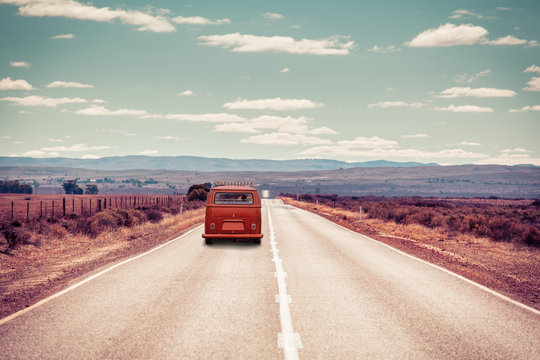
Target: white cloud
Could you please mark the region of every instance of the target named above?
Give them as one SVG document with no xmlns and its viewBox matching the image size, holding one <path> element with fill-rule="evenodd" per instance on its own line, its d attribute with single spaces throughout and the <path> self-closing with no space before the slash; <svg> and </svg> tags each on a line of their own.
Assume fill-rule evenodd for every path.
<svg viewBox="0 0 540 360">
<path fill-rule="evenodd" d="M 300 29 L 301 27 L 301 25 L 297 24 L 293 25 L 292 25 L 288 28 L 295 29 Z"/>
<path fill-rule="evenodd" d="M 456 75 L 454 79 L 456 82 L 463 83 L 472 83 L 476 81 L 481 78 L 485 77 L 491 72 L 490 68 L 475 74 L 460 74 Z"/>
<path fill-rule="evenodd" d="M 135 133 L 123 130 L 108 129 L 106 130 L 98 130 L 98 132 L 104 133 L 115 134 L 119 134 L 124 136 L 129 137 L 137 136 L 137 134 Z"/>
<path fill-rule="evenodd" d="M 74 0 L 1 0 L 0 3 L 12 4 L 18 7 L 19 15 L 31 17 L 63 17 L 72 19 L 85 20 L 100 22 L 111 22 L 115 20 L 119 20 L 123 23 L 136 26 L 138 31 L 161 32 L 176 32 L 175 27 L 164 17 L 160 15 L 156 16 L 146 12 L 118 9 L 112 9 L 108 7 L 95 7 L 90 3 L 84 4 Z"/>
<path fill-rule="evenodd" d="M 243 143 L 252 143 L 262 145 L 314 145 L 331 144 L 330 140 L 317 138 L 317 137 L 302 135 L 304 134 L 294 134 L 279 132 L 275 132 L 266 134 L 255 135 L 245 138 L 240 141 Z"/>
<path fill-rule="evenodd" d="M 530 106 L 525 106 L 520 109 L 511 109 L 508 111 L 514 113 L 518 112 L 535 111 L 540 111 L 540 105 L 534 105 Z"/>
<path fill-rule="evenodd" d="M 61 34 L 54 36 L 50 37 L 50 39 L 74 39 L 75 37 L 75 35 L 73 34 Z"/>
<path fill-rule="evenodd" d="M 41 151 L 50 152 L 81 152 L 90 151 L 105 150 L 113 148 L 114 147 L 108 146 L 89 146 L 84 143 L 79 143 L 81 144 L 76 144 L 68 147 L 66 146 L 44 147 L 40 149 Z"/>
<path fill-rule="evenodd" d="M 289 110 L 299 110 L 312 109 L 324 106 L 324 103 L 317 103 L 307 99 L 283 99 L 279 98 L 267 99 L 261 99 L 253 100 L 239 99 L 233 102 L 226 103 L 222 106 L 229 109 L 254 110 L 274 110 L 278 111 Z"/>
<path fill-rule="evenodd" d="M 359 136 L 351 140 L 342 140 L 337 142 L 338 146 L 350 149 L 355 149 L 378 148 L 395 148 L 398 144 L 396 141 L 383 139 L 377 136 L 369 137 L 365 137 Z"/>
<path fill-rule="evenodd" d="M 448 18 L 457 19 L 464 17 L 474 17 L 478 19 L 480 19 L 484 18 L 484 16 L 473 11 L 464 9 L 460 9 L 453 11 L 451 16 Z"/>
<path fill-rule="evenodd" d="M 49 142 L 58 143 L 62 143 L 63 141 L 63 139 L 59 139 L 49 138 L 48 140 Z"/>
<path fill-rule="evenodd" d="M 453 88 L 446 89 L 440 92 L 436 97 L 445 98 L 469 97 L 486 98 L 514 97 L 516 94 L 514 91 L 505 89 L 487 88 L 481 88 L 459 87 L 451 87 Z"/>
<path fill-rule="evenodd" d="M 38 96 L 28 96 L 26 97 L 8 97 L 0 98 L 0 101 L 8 101 L 21 106 L 39 106 L 56 107 L 59 105 L 68 104 L 83 103 L 87 103 L 87 100 L 78 97 L 74 98 L 63 97 L 61 98 L 53 98 Z"/>
<path fill-rule="evenodd" d="M 429 136 L 428 134 L 420 133 L 416 134 L 407 134 L 400 136 L 403 138 L 428 138 Z"/>
<path fill-rule="evenodd" d="M 232 122 L 242 122 L 246 120 L 245 118 L 232 114 L 220 113 L 208 113 L 206 114 L 150 114 L 141 117 L 144 118 L 149 118 L 171 120 L 183 121 L 196 122 L 223 123 Z"/>
<path fill-rule="evenodd" d="M 282 52 L 294 54 L 333 55 L 348 55 L 354 46 L 354 42 L 349 40 L 350 37 L 337 35 L 325 39 L 315 40 L 307 39 L 295 40 L 294 38 L 285 36 L 261 36 L 236 33 L 221 35 L 208 35 L 200 36 L 198 39 L 202 41 L 202 45 L 226 48 L 232 48 L 232 52 Z"/>
<path fill-rule="evenodd" d="M 30 84 L 25 80 L 20 79 L 18 80 L 13 80 L 9 77 L 0 80 L 0 90 L 32 90 L 34 89 L 31 84 Z"/>
<path fill-rule="evenodd" d="M 147 114 L 146 110 L 126 109 L 110 110 L 102 106 L 93 105 L 84 109 L 79 109 L 73 113 L 81 115 L 98 116 L 146 116 Z"/>
<path fill-rule="evenodd" d="M 10 62 L 10 64 L 11 67 L 20 68 L 30 68 L 31 64 L 25 61 L 14 61 Z"/>
<path fill-rule="evenodd" d="M 452 104 L 447 107 L 437 107 L 433 108 L 433 110 L 440 111 L 445 111 L 457 113 L 489 113 L 493 112 L 493 109 L 488 107 L 481 107 L 472 105 L 468 105 L 456 106 Z"/>
<path fill-rule="evenodd" d="M 102 99 L 94 99 L 93 98 L 92 103 L 106 103 L 108 102 Z"/>
<path fill-rule="evenodd" d="M 516 147 L 517 148 L 509 149 L 505 149 L 501 150 L 501 153 L 529 153 L 533 152 L 522 148 Z"/>
<path fill-rule="evenodd" d="M 393 88 L 389 86 L 385 89 L 385 90 L 389 92 L 393 92 L 399 90 L 394 88 Z"/>
<path fill-rule="evenodd" d="M 397 48 L 393 45 L 392 45 L 385 47 L 381 47 L 377 45 L 375 45 L 371 48 L 367 49 L 367 51 L 375 53 L 387 53 L 399 51 L 401 50 Z"/>
<path fill-rule="evenodd" d="M 81 157 L 82 159 L 86 159 L 93 160 L 101 158 L 101 156 L 90 154 L 86 154 Z"/>
<path fill-rule="evenodd" d="M 220 132 L 242 133 L 257 133 L 261 131 L 254 129 L 249 123 L 222 123 L 224 124 L 219 124 L 215 126 L 215 131 Z"/>
<path fill-rule="evenodd" d="M 411 47 L 448 47 L 462 45 L 473 45 L 477 44 L 498 45 L 523 45 L 527 44 L 530 47 L 540 46 L 538 42 L 534 40 L 530 41 L 519 39 L 513 35 L 509 35 L 493 40 L 487 39 L 488 31 L 483 27 L 470 24 L 465 24 L 457 25 L 448 23 L 435 28 L 431 28 L 422 32 L 409 42 L 406 42 L 405 45 Z"/>
<path fill-rule="evenodd" d="M 285 19 L 285 18 L 282 14 L 267 12 L 264 15 L 265 18 L 273 20 L 278 20 Z"/>
<path fill-rule="evenodd" d="M 426 106 L 425 104 L 421 103 L 410 103 L 403 101 L 385 101 L 383 102 L 373 103 L 368 105 L 368 109 L 377 108 L 381 108 L 402 107 L 408 107 L 416 109 L 418 109 Z"/>
<path fill-rule="evenodd" d="M 531 151 L 521 148 L 515 148 L 513 149 L 506 149 L 502 150 L 500 154 L 494 157 L 491 157 L 477 161 L 476 164 L 486 165 L 489 164 L 516 165 L 523 164 L 530 164 L 540 166 L 540 158 L 532 158 L 530 155 Z"/>
<path fill-rule="evenodd" d="M 486 157 L 486 154 L 480 153 L 469 152 L 462 149 L 452 149 L 436 151 L 427 151 L 413 148 L 401 149 L 371 149 L 367 150 L 355 149 L 348 149 L 337 146 L 321 146 L 308 149 L 300 153 L 303 155 L 318 156 L 329 158 L 342 157 L 367 158 L 376 159 L 387 158 L 420 159 L 435 159 L 439 158 L 450 159 L 470 159 Z"/>
<path fill-rule="evenodd" d="M 529 81 L 527 83 L 528 87 L 523 88 L 523 90 L 530 91 L 540 91 L 540 77 L 534 77 Z"/>
<path fill-rule="evenodd" d="M 59 154 L 55 152 L 47 152 L 39 150 L 33 150 L 31 151 L 25 152 L 20 155 L 20 156 L 25 157 L 55 157 L 59 156 Z"/>
<path fill-rule="evenodd" d="M 177 94 L 180 96 L 196 96 L 196 94 L 191 90 L 186 90 Z"/>
<path fill-rule="evenodd" d="M 484 41 L 488 31 L 484 28 L 480 26 L 475 26 L 471 24 L 454 25 L 454 24 L 447 23 L 436 29 L 432 28 L 428 29 L 417 35 L 414 39 L 404 44 L 407 46 L 414 47 L 447 47 L 461 45 L 472 45 Z"/>
<path fill-rule="evenodd" d="M 540 67 L 539 67 L 534 64 L 530 66 L 523 71 L 525 73 L 531 72 L 538 73 L 540 74 Z"/>
<path fill-rule="evenodd" d="M 325 126 L 313 129 L 308 128 L 309 119 L 303 116 L 296 118 L 289 116 L 283 117 L 277 116 L 263 115 L 249 120 L 242 123 L 238 123 L 220 124 L 215 127 L 215 131 L 222 132 L 253 133 L 257 133 L 263 130 L 273 130 L 278 133 L 300 134 L 307 135 L 334 135 L 338 133 L 336 131 Z"/>
<path fill-rule="evenodd" d="M 287 67 L 286 67 L 282 69 L 278 72 L 282 73 L 286 73 L 290 72 L 290 69 Z"/>
<path fill-rule="evenodd" d="M 95 86 L 76 82 L 55 81 L 47 85 L 47 88 L 92 88 Z"/>
<path fill-rule="evenodd" d="M 158 151 L 156 150 L 146 149 L 137 153 L 139 154 L 137 155 L 154 155 L 158 153 Z"/>
<path fill-rule="evenodd" d="M 451 144 L 447 144 L 444 146 L 481 146 L 481 144 L 476 142 L 472 142 L 462 141 L 457 143 Z"/>
<path fill-rule="evenodd" d="M 325 126 L 317 128 L 316 128 L 309 131 L 309 134 L 316 135 L 333 135 L 338 134 L 338 132 L 332 129 Z"/>
<path fill-rule="evenodd" d="M 507 35 L 507 36 L 499 38 L 495 40 L 487 40 L 483 43 L 491 45 L 512 45 L 510 46 L 517 45 L 521 45 L 526 44 L 529 42 L 527 40 L 519 39 L 512 35 Z"/>
<path fill-rule="evenodd" d="M 231 23 L 229 19 L 227 18 L 220 19 L 216 20 L 211 20 L 200 16 L 186 17 L 179 16 L 172 19 L 171 20 L 176 23 L 178 24 L 197 25 L 216 25 L 229 24 Z"/>
<path fill-rule="evenodd" d="M 180 139 L 179 137 L 173 136 L 167 135 L 169 136 L 155 136 L 156 139 L 161 140 L 170 140 L 175 141 Z"/>
</svg>

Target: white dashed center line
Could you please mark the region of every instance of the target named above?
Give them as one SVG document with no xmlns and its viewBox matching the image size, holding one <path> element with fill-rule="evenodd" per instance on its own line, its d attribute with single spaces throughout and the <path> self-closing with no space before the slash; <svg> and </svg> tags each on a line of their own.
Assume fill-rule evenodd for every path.
<svg viewBox="0 0 540 360">
<path fill-rule="evenodd" d="M 276 302 L 278 302 L 280 306 L 280 311 L 281 333 L 278 334 L 278 347 L 283 349 L 285 359 L 298 359 L 298 348 L 302 348 L 302 344 L 298 333 L 294 333 L 290 311 L 289 304 L 292 300 L 291 296 L 287 294 L 286 278 L 287 274 L 283 271 L 282 260 L 279 258 L 276 239 L 269 207 L 267 199 L 266 205 L 268 217 L 269 233 L 271 249 L 273 256 L 272 260 L 275 264 L 276 268 L 275 276 L 278 281 L 278 285 L 279 293 L 276 297 Z"/>
</svg>

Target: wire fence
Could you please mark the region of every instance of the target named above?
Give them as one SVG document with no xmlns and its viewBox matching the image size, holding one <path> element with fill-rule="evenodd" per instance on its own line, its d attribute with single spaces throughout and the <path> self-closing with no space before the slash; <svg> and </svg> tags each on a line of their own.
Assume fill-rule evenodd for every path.
<svg viewBox="0 0 540 360">
<path fill-rule="evenodd" d="M 186 200 L 184 196 L 161 196 L 139 195 L 38 195 L 0 195 L 0 217 L 12 221 L 28 221 L 43 218 L 52 219 L 75 215 L 80 216 L 89 216 L 97 212 L 108 209 L 133 209 L 157 206 L 157 207 L 180 208 Z"/>
</svg>

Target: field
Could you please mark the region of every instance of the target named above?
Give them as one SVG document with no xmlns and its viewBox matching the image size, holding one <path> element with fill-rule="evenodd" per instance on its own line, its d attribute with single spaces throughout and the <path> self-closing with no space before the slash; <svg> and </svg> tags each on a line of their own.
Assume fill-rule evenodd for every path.
<svg viewBox="0 0 540 360">
<path fill-rule="evenodd" d="M 540 310 L 540 253 L 539 240 L 540 202 L 531 200 L 463 199 L 451 199 L 352 197 L 301 195 L 297 196 L 289 194 L 281 198 L 287 203 L 317 214 L 340 225 L 383 242 L 412 255 L 443 267 Z M 360 217 L 360 206 L 363 212 Z"/>
<path fill-rule="evenodd" d="M 14 221 L 29 221 L 41 218 L 49 218 L 53 219 L 73 215 L 90 215 L 105 209 L 132 209 L 143 206 L 163 206 L 171 208 L 179 208 L 185 199 L 181 196 L 130 195 L 38 195 L 16 194 L 0 194 L 0 219 Z"/>
<path fill-rule="evenodd" d="M 340 197 L 336 195 L 315 195 L 303 194 L 298 199 L 308 202 L 327 205 L 354 212 L 359 212 L 361 207 L 364 217 L 389 221 L 399 224 L 417 224 L 430 228 L 436 228 L 449 234 L 467 233 L 479 237 L 486 237 L 494 241 L 509 242 L 537 247 L 540 247 L 540 200 L 484 199 L 438 199 L 411 197 L 390 198 L 369 196 L 365 197 Z M 289 194 L 288 197 L 296 198 L 296 195 Z"/>
</svg>

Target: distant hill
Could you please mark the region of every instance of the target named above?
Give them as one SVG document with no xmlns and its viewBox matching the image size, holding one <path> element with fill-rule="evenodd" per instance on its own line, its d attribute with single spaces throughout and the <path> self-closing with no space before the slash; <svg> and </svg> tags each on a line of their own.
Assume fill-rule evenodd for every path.
<svg viewBox="0 0 540 360">
<path fill-rule="evenodd" d="M 57 167 L 102 170 L 133 170 L 137 169 L 158 170 L 174 170 L 211 172 L 224 171 L 281 171 L 286 172 L 295 171 L 347 169 L 358 167 L 403 167 L 438 166 L 438 164 L 432 163 L 404 162 L 395 162 L 382 160 L 363 162 L 346 162 L 334 160 L 316 159 L 281 160 L 243 159 L 211 158 L 188 156 L 119 156 L 115 157 L 105 157 L 97 159 L 87 159 L 65 158 L 61 157 L 53 158 L 7 157 L 0 157 L 0 167 L 16 166 L 35 167 Z"/>
<path fill-rule="evenodd" d="M 341 195 L 360 196 L 374 195 L 380 196 L 488 197 L 540 199 L 540 168 L 524 166 L 478 165 L 451 166 L 379 167 L 358 167 L 346 169 L 296 171 L 292 172 L 274 171 L 220 171 L 222 172 L 148 169 L 120 170 L 99 170 L 44 166 L 40 167 L 20 166 L 0 167 L 0 180 L 17 180 L 21 183 L 32 185 L 36 194 L 62 194 L 62 182 L 67 179 L 77 179 L 82 188 L 88 183 L 97 184 L 100 194 L 171 194 L 180 192 L 185 194 L 191 185 L 219 181 L 253 181 L 258 189 L 269 190 L 272 196 L 282 193 L 302 194 L 307 193 L 337 194 Z"/>
</svg>

